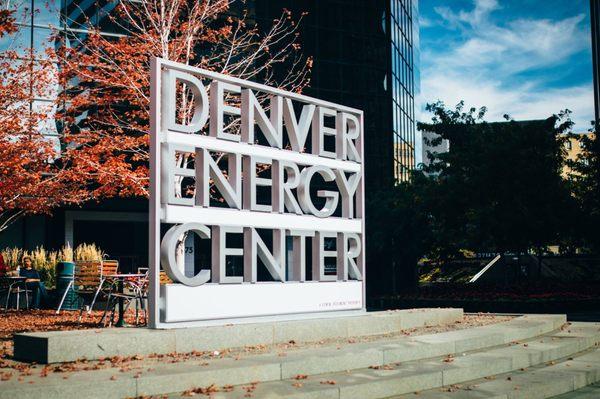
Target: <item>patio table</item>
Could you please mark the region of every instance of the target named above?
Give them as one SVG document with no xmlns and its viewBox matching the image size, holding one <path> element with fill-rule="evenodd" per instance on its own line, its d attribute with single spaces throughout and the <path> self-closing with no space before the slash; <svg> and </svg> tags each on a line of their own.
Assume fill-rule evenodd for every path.
<svg viewBox="0 0 600 399">
<path fill-rule="evenodd" d="M 124 281 L 129 280 L 135 280 L 139 283 L 142 278 L 146 277 L 146 274 L 134 273 L 120 273 L 116 274 L 108 274 L 104 276 L 107 280 L 111 280 L 114 284 L 116 282 L 119 295 L 124 293 Z M 115 327 L 124 327 L 128 326 L 124 318 L 124 300 L 123 296 L 119 296 L 119 312 L 118 321 L 115 323 Z"/>
<path fill-rule="evenodd" d="M 22 285 L 24 291 L 26 295 L 26 308 L 29 309 L 29 302 L 28 293 L 26 285 L 27 277 L 17 276 L 2 276 L 2 278 L 9 282 L 8 287 L 8 293 L 10 293 L 12 289 L 15 285 Z M 7 298 L 6 302 L 5 309 L 8 310 L 8 302 L 11 294 L 7 294 Z M 19 301 L 17 298 L 17 305 L 16 303 L 17 311 L 19 308 Z"/>
<path fill-rule="evenodd" d="M 27 277 L 17 276 L 3 276 L 3 277 L 12 281 L 13 281 L 12 284 L 15 284 L 19 282 L 25 282 L 27 279 Z"/>
</svg>

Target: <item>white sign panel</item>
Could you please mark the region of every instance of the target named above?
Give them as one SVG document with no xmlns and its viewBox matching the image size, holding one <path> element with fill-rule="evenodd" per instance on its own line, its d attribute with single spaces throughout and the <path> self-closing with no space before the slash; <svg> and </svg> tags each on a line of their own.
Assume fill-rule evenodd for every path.
<svg viewBox="0 0 600 399">
<path fill-rule="evenodd" d="M 157 328 L 207 324 L 219 320 L 231 322 L 266 316 L 288 318 L 332 312 L 353 312 L 364 310 L 364 258 L 363 111 L 157 58 L 152 61 L 151 81 L 150 284 L 150 326 Z M 160 285 L 161 269 L 173 282 Z M 194 233 L 200 238 L 190 245 Z M 191 254 L 185 253 L 191 245 Z"/>
<path fill-rule="evenodd" d="M 200 289 L 183 285 L 163 285 L 161 294 L 170 305 L 164 321 L 168 323 L 195 320 L 200 316 L 206 320 L 212 320 L 242 318 L 250 314 L 254 316 L 266 316 L 311 313 L 317 310 L 321 312 L 360 309 L 362 304 L 361 297 L 362 285 L 360 281 L 322 283 L 308 282 L 301 284 L 280 284 L 276 283 L 227 285 L 206 284 Z M 191 302 L 202 304 L 200 309 L 187 305 Z"/>
</svg>

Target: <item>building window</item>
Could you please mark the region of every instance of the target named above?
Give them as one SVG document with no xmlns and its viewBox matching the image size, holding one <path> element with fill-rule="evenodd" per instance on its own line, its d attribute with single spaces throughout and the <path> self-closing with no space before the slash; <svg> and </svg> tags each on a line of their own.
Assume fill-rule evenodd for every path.
<svg viewBox="0 0 600 399">
<path fill-rule="evenodd" d="M 566 141 L 564 145 L 566 146 L 564 147 L 568 150 L 571 150 L 572 148 L 572 144 L 570 140 Z"/>
<path fill-rule="evenodd" d="M 415 71 L 414 58 L 413 38 L 418 27 L 414 26 L 414 22 L 418 20 L 418 16 L 412 12 L 417 8 L 413 6 L 413 1 L 390 0 L 390 9 L 391 68 L 392 104 L 394 147 L 395 178 L 399 181 L 405 181 L 409 179 L 411 170 L 415 169 L 415 138 L 416 132 L 415 109 L 415 95 L 414 76 Z"/>
</svg>

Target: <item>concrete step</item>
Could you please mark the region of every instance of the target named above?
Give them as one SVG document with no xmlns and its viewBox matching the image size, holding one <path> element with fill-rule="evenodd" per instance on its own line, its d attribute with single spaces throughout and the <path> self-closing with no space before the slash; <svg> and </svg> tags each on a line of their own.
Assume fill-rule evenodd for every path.
<svg viewBox="0 0 600 399">
<path fill-rule="evenodd" d="M 596 384 L 590 385 L 572 392 L 566 393 L 555 397 L 554 399 L 596 399 L 600 398 L 600 384 Z"/>
<path fill-rule="evenodd" d="M 362 313 L 356 316 L 328 317 L 282 321 L 265 321 L 243 324 L 213 325 L 202 327 L 155 330 L 139 328 L 122 328 L 22 333 L 14 335 L 14 357 L 18 360 L 41 363 L 71 362 L 80 359 L 95 360 L 106 357 L 135 355 L 166 354 L 173 352 L 184 353 L 195 351 L 209 351 L 253 345 L 270 345 L 292 341 L 303 342 L 319 341 L 328 339 L 387 334 L 418 327 L 451 324 L 464 318 L 462 309 L 432 308 Z"/>
<path fill-rule="evenodd" d="M 350 397 L 348 392 L 371 392 L 376 396 L 353 396 L 358 397 L 384 397 L 402 393 L 402 389 L 421 390 L 504 372 L 559 358 L 585 349 L 600 340 L 600 332 L 591 331 L 586 327 L 571 326 L 570 331 L 556 331 L 565 321 L 564 316 L 527 316 L 516 318 L 508 322 L 463 330 L 410 337 L 381 337 L 371 342 L 324 345 L 312 348 L 282 352 L 278 350 L 263 354 L 238 354 L 233 357 L 212 360 L 196 359 L 170 364 L 144 362 L 142 366 L 121 372 L 111 369 L 83 371 L 70 374 L 68 384 L 55 372 L 42 379 L 26 377 L 23 381 L 0 381 L 0 399 L 17 397 L 80 398 L 83 390 L 88 398 L 131 397 L 143 395 L 156 395 L 188 390 L 193 387 L 239 385 L 255 383 L 267 390 L 269 397 L 285 397 L 289 394 L 302 395 L 314 391 L 317 396 L 345 392 L 343 397 Z M 307 389 L 299 390 L 292 384 L 304 383 L 293 378 L 299 376 L 309 375 Z M 320 383 L 329 379 L 340 379 L 335 385 Z M 525 346 L 514 344 L 528 340 Z M 444 357 L 454 353 L 453 359 Z"/>
<path fill-rule="evenodd" d="M 581 324 L 572 326 L 571 332 L 563 331 L 546 335 L 519 343 L 486 350 L 469 352 L 457 357 L 445 357 L 391 364 L 381 367 L 374 367 L 310 376 L 305 379 L 290 379 L 247 386 L 236 387 L 229 392 L 216 392 L 213 398 L 230 399 L 244 397 L 243 390 L 250 390 L 256 398 L 334 398 L 338 399 L 355 398 L 359 399 L 386 398 L 408 394 L 413 398 L 415 392 L 419 393 L 419 399 L 422 391 L 433 390 L 427 393 L 433 398 L 445 394 L 440 388 L 464 383 L 479 378 L 492 378 L 497 375 L 547 363 L 579 353 L 600 342 L 600 334 L 599 325 L 587 325 Z M 479 393 L 464 398 L 508 398 L 505 396 L 489 396 Z M 589 378 L 580 378 L 579 384 L 594 382 Z M 598 370 L 592 368 L 589 372 L 594 375 L 600 370 L 599 366 Z M 464 391 L 468 395 L 470 391 Z"/>
<path fill-rule="evenodd" d="M 594 348 L 570 357 L 515 372 L 497 375 L 492 378 L 471 381 L 458 385 L 448 386 L 419 393 L 418 399 L 544 399 L 548 398 L 563 399 L 600 399 L 600 386 L 590 386 L 600 380 L 600 349 Z M 394 397 L 394 399 L 406 399 L 415 397 L 415 394 Z"/>
</svg>

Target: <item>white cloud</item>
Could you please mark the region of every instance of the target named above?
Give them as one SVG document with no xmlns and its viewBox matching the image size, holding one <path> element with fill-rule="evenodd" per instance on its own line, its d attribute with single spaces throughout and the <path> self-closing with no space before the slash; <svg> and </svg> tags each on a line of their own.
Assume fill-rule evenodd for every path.
<svg viewBox="0 0 600 399">
<path fill-rule="evenodd" d="M 573 56 L 589 48 L 589 33 L 584 25 L 585 15 L 577 15 L 559 20 L 539 19 L 531 18 L 508 21 L 503 24 L 495 23 L 489 14 L 501 8 L 497 0 L 475 0 L 473 9 L 454 11 L 447 7 L 435 8 L 436 12 L 440 15 L 448 28 L 461 30 L 460 37 L 464 39 L 447 46 L 445 50 L 422 48 L 422 63 L 421 80 L 423 101 L 430 102 L 440 99 L 451 107 L 463 99 L 467 106 L 485 106 L 489 107 L 488 120 L 501 120 L 505 113 L 516 119 L 536 119 L 545 118 L 566 108 L 572 109 L 576 124 L 575 130 L 587 130 L 589 123 L 593 118 L 593 95 L 591 82 L 573 87 L 559 88 L 549 88 L 547 82 L 538 78 L 527 81 L 517 74 L 530 71 L 538 71 L 568 64 Z M 558 80 L 561 76 L 552 76 L 552 80 Z"/>
<path fill-rule="evenodd" d="M 475 82 L 467 76 L 438 75 L 422 81 L 422 92 L 423 98 L 430 102 L 438 99 L 443 101 L 449 106 L 453 106 L 463 99 L 467 106 L 481 107 L 485 105 L 488 109 L 487 120 L 493 121 L 502 120 L 505 113 L 517 120 L 526 120 L 546 118 L 567 108 L 573 111 L 576 131 L 585 131 L 589 126 L 589 121 L 593 120 L 593 93 L 588 85 L 584 85 L 573 87 L 538 90 L 535 83 L 525 84 L 509 89 L 503 87 L 502 83 L 496 80 Z M 424 113 L 423 118 L 428 117 Z"/>
<path fill-rule="evenodd" d="M 448 7 L 437 7 L 433 9 L 451 26 L 459 26 L 463 24 L 468 24 L 474 27 L 478 26 L 487 21 L 487 19 L 490 13 L 501 8 L 497 0 L 474 0 L 474 6 L 473 10 L 469 12 L 462 10 L 460 10 L 457 14 Z"/>
<path fill-rule="evenodd" d="M 423 58 L 427 65 L 434 69 L 482 68 L 486 68 L 496 74 L 500 71 L 505 74 L 512 74 L 535 68 L 549 67 L 566 61 L 573 55 L 589 47 L 589 35 L 582 25 L 585 15 L 578 15 L 561 21 L 522 19 L 509 22 L 506 27 L 495 25 L 490 22 L 484 26 L 477 26 L 467 32 L 469 38 L 462 43 L 449 47 L 447 51 L 440 54 L 423 51 Z"/>
<path fill-rule="evenodd" d="M 434 23 L 432 20 L 420 15 L 419 18 L 419 26 L 421 29 L 430 27 L 434 25 Z"/>
</svg>

